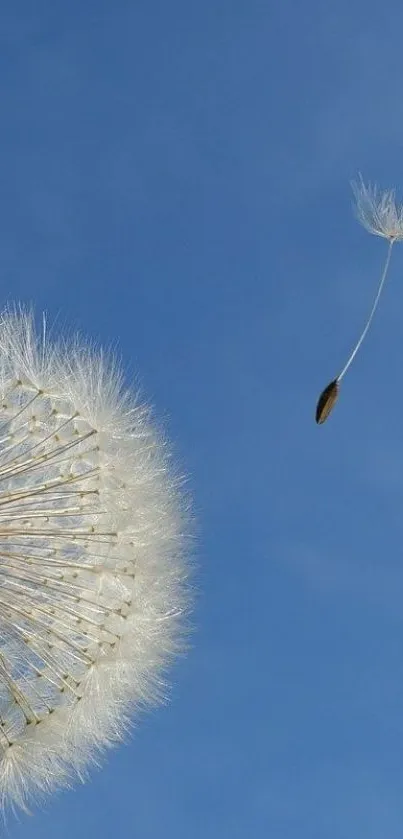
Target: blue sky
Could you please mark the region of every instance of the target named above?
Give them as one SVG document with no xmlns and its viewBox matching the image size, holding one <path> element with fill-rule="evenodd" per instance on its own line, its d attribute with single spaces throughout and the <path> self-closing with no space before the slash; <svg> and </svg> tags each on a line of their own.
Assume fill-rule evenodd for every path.
<svg viewBox="0 0 403 839">
<path fill-rule="evenodd" d="M 178 461 L 188 476 L 198 521 L 198 594 L 192 652 L 174 669 L 171 704 L 141 719 L 130 744 L 113 752 L 87 785 L 53 798 L 44 810 L 8 823 L 8 835 L 15 839 L 75 836 L 198 839 L 268 839 L 401 839 L 403 816 L 402 538 L 403 460 L 401 371 L 403 246 L 396 246 L 385 294 L 370 335 L 342 387 L 338 405 L 326 426 L 316 428 L 313 418 L 317 394 L 342 367 L 368 313 L 385 254 L 385 243 L 367 235 L 353 218 L 349 182 L 357 172 L 403 194 L 402 4 L 393 0 L 386 7 L 369 0 L 262 2 L 258 0 L 148 0 L 103 2 L 99 0 L 5 0 L 0 14 L 0 267 L 2 299 L 32 302 L 61 328 L 74 328 L 120 351 L 129 380 L 139 381 L 174 443 Z"/>
</svg>

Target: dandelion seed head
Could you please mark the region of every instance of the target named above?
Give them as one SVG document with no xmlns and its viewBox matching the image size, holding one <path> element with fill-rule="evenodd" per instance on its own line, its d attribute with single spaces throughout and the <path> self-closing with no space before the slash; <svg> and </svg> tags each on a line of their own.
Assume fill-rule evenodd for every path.
<svg viewBox="0 0 403 839">
<path fill-rule="evenodd" d="M 385 238 L 391 242 L 403 241 L 403 205 L 397 204 L 394 190 L 380 191 L 377 187 L 370 184 L 366 184 L 360 175 L 360 179 L 352 184 L 355 201 L 355 210 L 358 220 L 369 233 Z"/>
<path fill-rule="evenodd" d="M 25 807 L 31 796 L 44 795 L 85 775 L 89 764 L 97 760 L 104 748 L 122 739 L 135 710 L 164 698 L 166 667 L 183 646 L 185 619 L 189 603 L 186 506 L 163 443 L 153 431 L 148 411 L 122 390 L 120 372 L 101 355 L 75 345 L 51 345 L 36 336 L 33 318 L 24 312 L 8 311 L 0 319 L 0 802 Z"/>
</svg>

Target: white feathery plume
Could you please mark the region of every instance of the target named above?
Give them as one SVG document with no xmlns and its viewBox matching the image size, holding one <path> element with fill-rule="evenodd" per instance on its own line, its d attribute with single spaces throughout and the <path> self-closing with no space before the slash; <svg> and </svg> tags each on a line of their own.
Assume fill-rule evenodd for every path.
<svg viewBox="0 0 403 839">
<path fill-rule="evenodd" d="M 79 345 L 52 345 L 36 334 L 32 316 L 22 311 L 6 311 L 0 318 L 0 796 L 2 804 L 25 807 L 31 796 L 37 797 L 84 776 L 88 765 L 96 760 L 103 749 L 122 737 L 134 711 L 162 697 L 165 668 L 182 646 L 189 598 L 185 504 L 164 446 L 150 425 L 149 414 L 130 394 L 123 392 L 119 371 L 102 356 Z"/>
<path fill-rule="evenodd" d="M 398 242 L 403 240 L 403 205 L 397 205 L 394 190 L 389 190 L 382 192 L 375 186 L 367 185 L 360 176 L 358 182 L 352 184 L 355 201 L 355 210 L 357 219 L 369 233 L 383 238 L 388 241 L 388 248 L 376 295 L 371 310 L 361 334 L 344 367 L 338 376 L 330 382 L 322 392 L 319 398 L 316 409 L 316 422 L 321 425 L 328 417 L 337 399 L 341 382 L 352 363 L 366 336 L 375 314 L 388 273 L 393 245 Z"/>
<path fill-rule="evenodd" d="M 351 184 L 355 200 L 355 212 L 358 220 L 368 232 L 386 239 L 390 242 L 401 241 L 403 237 L 403 206 L 396 204 L 395 190 L 388 190 L 381 192 L 376 185 L 366 184 L 360 175 L 358 181 Z"/>
</svg>

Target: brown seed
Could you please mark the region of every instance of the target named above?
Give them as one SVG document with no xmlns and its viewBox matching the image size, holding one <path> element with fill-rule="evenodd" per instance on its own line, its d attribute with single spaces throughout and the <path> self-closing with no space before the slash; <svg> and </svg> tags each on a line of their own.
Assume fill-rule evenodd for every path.
<svg viewBox="0 0 403 839">
<path fill-rule="evenodd" d="M 338 379 L 335 379 L 323 390 L 319 398 L 316 409 L 316 423 L 321 424 L 325 422 L 333 408 L 338 396 L 339 390 L 339 384 Z"/>
</svg>

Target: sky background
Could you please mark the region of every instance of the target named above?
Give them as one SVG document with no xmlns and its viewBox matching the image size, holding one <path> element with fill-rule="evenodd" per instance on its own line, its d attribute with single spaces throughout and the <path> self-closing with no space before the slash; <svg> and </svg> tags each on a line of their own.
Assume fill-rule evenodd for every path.
<svg viewBox="0 0 403 839">
<path fill-rule="evenodd" d="M 396 246 L 386 290 L 370 335 L 345 381 L 333 416 L 319 429 L 313 419 L 317 395 L 343 365 L 369 312 L 387 245 L 359 228 L 351 209 L 350 180 L 358 174 L 403 193 L 402 3 L 392 0 L 387 7 L 369 0 L 281 0 L 135 0 L 35 0 L 4 0 L 0 12 L 0 268 L 2 301 L 32 303 L 60 328 L 76 329 L 121 353 L 128 380 L 139 382 L 171 437 L 181 469 L 188 474 L 198 525 L 198 594 L 191 653 L 173 669 L 171 703 L 141 719 L 132 741 L 112 753 L 90 783 L 52 798 L 44 809 L 8 822 L 6 834 L 14 839 L 38 838 L 221 839 L 401 839 L 403 823 L 403 435 L 402 431 L 403 245 Z"/>
</svg>

